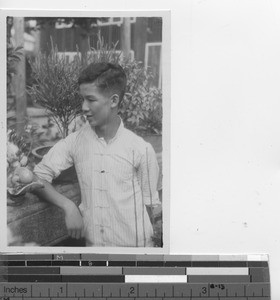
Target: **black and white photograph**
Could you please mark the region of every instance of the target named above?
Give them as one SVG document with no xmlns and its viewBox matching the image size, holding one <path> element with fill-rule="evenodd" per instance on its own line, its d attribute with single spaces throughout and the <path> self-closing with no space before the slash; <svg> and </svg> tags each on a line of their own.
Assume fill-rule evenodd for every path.
<svg viewBox="0 0 280 300">
<path fill-rule="evenodd" d="M 12 12 L 5 14 L 6 30 L 6 104 L 7 118 L 6 122 L 7 168 L 7 246 L 11 249 L 18 247 L 59 247 L 66 248 L 94 247 L 98 249 L 137 249 L 141 251 L 163 251 L 168 248 L 169 200 L 169 178 L 168 169 L 169 157 L 168 132 L 170 84 L 164 84 L 169 77 L 169 47 L 167 39 L 168 14 L 161 12 L 141 14 L 135 12 L 117 13 L 80 14 L 57 12 Z"/>
</svg>

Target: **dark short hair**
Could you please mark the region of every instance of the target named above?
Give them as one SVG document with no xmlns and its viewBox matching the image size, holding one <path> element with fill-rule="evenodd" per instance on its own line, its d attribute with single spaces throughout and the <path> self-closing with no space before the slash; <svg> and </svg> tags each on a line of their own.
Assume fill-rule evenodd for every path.
<svg viewBox="0 0 280 300">
<path fill-rule="evenodd" d="M 120 65 L 116 64 L 101 62 L 103 63 L 92 63 L 85 68 L 80 74 L 78 80 L 79 85 L 86 83 L 96 83 L 97 87 L 102 91 L 107 91 L 117 93 L 119 96 L 121 102 L 125 93 L 126 85 L 127 81 L 126 79 L 126 75 L 123 69 Z"/>
</svg>

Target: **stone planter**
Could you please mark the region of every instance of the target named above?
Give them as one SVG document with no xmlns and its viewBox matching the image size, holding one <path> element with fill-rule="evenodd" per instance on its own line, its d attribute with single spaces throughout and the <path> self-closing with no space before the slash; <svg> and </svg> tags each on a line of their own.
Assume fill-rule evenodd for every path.
<svg viewBox="0 0 280 300">
<path fill-rule="evenodd" d="M 78 180 L 75 168 L 74 166 L 73 166 L 61 172 L 61 174 L 52 182 L 57 183 L 73 183 L 78 181 Z M 35 163 L 39 163 L 42 159 L 45 154 L 52 148 L 52 145 L 48 145 L 44 146 L 41 146 L 33 149 L 32 152 L 32 153 L 35 158 Z"/>
<path fill-rule="evenodd" d="M 7 224 L 10 231 L 15 237 L 20 237 L 21 239 L 19 242 L 23 244 L 15 244 L 12 246 L 24 246 L 25 243 L 35 243 L 39 246 L 53 246 L 62 241 L 68 238 L 68 234 L 65 223 L 64 215 L 63 211 L 59 208 L 46 202 L 45 200 L 39 198 L 35 195 L 31 193 L 28 193 L 24 196 L 25 200 L 20 207 L 7 206 Z M 70 184 L 54 184 L 54 188 L 60 193 L 72 201 L 78 206 L 81 202 L 80 188 L 78 183 Z"/>
</svg>

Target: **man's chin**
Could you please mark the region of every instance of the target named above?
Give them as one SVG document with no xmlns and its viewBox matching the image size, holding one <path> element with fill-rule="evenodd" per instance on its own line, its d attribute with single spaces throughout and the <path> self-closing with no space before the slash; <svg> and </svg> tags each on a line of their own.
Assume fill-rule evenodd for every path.
<svg viewBox="0 0 280 300">
<path fill-rule="evenodd" d="M 96 121 L 92 119 L 88 119 L 87 121 L 90 126 L 92 127 L 96 127 L 98 125 L 98 121 L 97 123 Z"/>
</svg>

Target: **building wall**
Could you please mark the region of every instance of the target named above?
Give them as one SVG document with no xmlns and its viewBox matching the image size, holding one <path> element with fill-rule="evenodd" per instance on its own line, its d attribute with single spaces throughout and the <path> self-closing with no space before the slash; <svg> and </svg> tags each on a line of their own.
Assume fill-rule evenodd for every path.
<svg viewBox="0 0 280 300">
<path fill-rule="evenodd" d="M 124 48 L 122 44 L 122 22 L 114 24 L 111 23 L 120 18 L 114 18 L 115 20 L 108 20 L 100 25 L 92 28 L 90 32 L 89 38 L 85 35 L 85 31 L 82 29 L 77 27 L 67 28 L 57 28 L 45 26 L 45 28 L 41 30 L 40 46 L 43 51 L 48 51 L 50 48 L 52 43 L 57 46 L 58 50 L 62 52 L 77 52 L 77 47 L 81 50 L 88 46 L 88 44 L 92 47 L 97 48 L 98 34 L 99 32 L 105 43 L 109 46 L 117 44 L 116 49 L 121 50 Z M 133 50 L 135 59 L 146 64 L 145 66 L 151 66 L 153 71 L 155 74 L 156 85 L 160 85 L 161 59 L 162 25 L 162 19 L 157 17 L 141 17 L 137 18 L 131 18 L 131 50 Z M 157 43 L 157 47 L 153 48 L 154 43 Z"/>
</svg>

